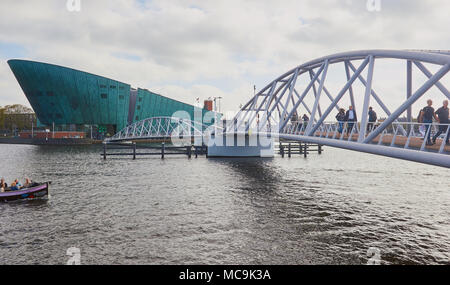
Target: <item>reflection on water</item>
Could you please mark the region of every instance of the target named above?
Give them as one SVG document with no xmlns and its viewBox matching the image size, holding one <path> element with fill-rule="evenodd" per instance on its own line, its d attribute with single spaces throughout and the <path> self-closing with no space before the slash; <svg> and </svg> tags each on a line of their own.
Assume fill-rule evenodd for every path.
<svg viewBox="0 0 450 285">
<path fill-rule="evenodd" d="M 36 180 L 53 180 L 50 200 L 23 201 L 0 205 L 0 264 L 63 264 L 67 262 L 66 250 L 70 247 L 81 248 L 81 262 L 85 264 L 204 264 L 366 264 L 368 248 L 374 247 L 380 250 L 383 264 L 450 263 L 450 193 L 448 183 L 448 169 L 434 167 L 353 152 L 326 148 L 323 155 L 312 155 L 306 159 L 301 157 L 265 159 L 188 159 L 184 157 L 129 159 L 125 158 L 101 160 L 99 147 L 60 147 L 0 145 L 0 175 L 10 181 L 17 177 L 31 177 Z"/>
</svg>

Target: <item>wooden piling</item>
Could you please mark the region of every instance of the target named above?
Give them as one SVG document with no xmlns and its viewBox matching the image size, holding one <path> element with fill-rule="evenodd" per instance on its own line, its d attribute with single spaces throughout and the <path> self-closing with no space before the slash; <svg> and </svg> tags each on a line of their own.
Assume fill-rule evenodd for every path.
<svg viewBox="0 0 450 285">
<path fill-rule="evenodd" d="M 165 149 L 165 144 L 163 141 L 161 149 L 161 159 L 164 159 Z"/>
<path fill-rule="evenodd" d="M 191 146 L 187 146 L 187 153 L 189 160 L 191 158 L 192 154 L 192 146 L 190 145 Z"/>
</svg>

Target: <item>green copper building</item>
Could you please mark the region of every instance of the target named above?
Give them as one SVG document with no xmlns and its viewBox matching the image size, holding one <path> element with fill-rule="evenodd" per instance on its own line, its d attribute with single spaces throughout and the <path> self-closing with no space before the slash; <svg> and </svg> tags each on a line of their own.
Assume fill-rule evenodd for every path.
<svg viewBox="0 0 450 285">
<path fill-rule="evenodd" d="M 106 127 L 114 133 L 134 122 L 152 117 L 170 116 L 177 111 L 186 111 L 194 119 L 194 106 L 177 101 L 154 93 L 144 89 L 134 89 L 128 84 L 100 76 L 60 66 L 38 62 L 22 60 L 9 60 L 8 63 L 29 102 L 34 110 L 39 121 L 43 125 L 90 125 Z M 203 114 L 209 111 L 203 108 Z"/>
</svg>

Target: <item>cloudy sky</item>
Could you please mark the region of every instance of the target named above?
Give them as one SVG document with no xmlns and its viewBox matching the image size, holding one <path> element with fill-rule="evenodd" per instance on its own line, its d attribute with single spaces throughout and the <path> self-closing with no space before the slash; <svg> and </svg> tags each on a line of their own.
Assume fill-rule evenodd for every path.
<svg viewBox="0 0 450 285">
<path fill-rule="evenodd" d="M 130 84 L 135 87 L 146 88 L 166 96 L 191 103 L 198 97 L 223 96 L 222 108 L 233 110 L 253 96 L 253 84 L 260 88 L 288 70 L 311 59 L 338 52 L 363 49 L 450 49 L 449 17 L 450 1 L 442 0 L 380 0 L 382 10 L 370 12 L 367 8 L 367 0 L 277 0 L 273 1 L 255 0 L 81 0 L 81 12 L 72 12 L 67 9 L 67 0 L 0 0 L 0 105 L 16 103 L 29 105 L 6 62 L 10 58 L 28 59 L 62 65 L 105 76 Z M 389 80 L 382 87 L 389 92 L 400 92 L 400 81 Z M 375 70 L 385 74 L 391 69 L 383 70 Z M 400 74 L 403 67 L 397 67 Z"/>
</svg>

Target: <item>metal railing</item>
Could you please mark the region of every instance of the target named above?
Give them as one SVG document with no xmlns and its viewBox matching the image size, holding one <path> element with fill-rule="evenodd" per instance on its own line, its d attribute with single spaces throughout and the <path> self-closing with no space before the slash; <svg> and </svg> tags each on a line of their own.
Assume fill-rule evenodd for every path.
<svg viewBox="0 0 450 285">
<path fill-rule="evenodd" d="M 393 122 L 378 135 L 369 142 L 372 144 L 395 147 L 401 147 L 407 149 L 413 149 L 423 151 L 431 151 L 441 153 L 448 152 L 449 145 L 446 150 L 446 143 L 450 135 L 450 124 L 428 123 L 400 122 Z M 382 122 L 368 122 L 364 137 L 361 137 L 361 124 L 357 122 L 325 122 L 317 126 L 313 125 L 317 130 L 309 136 L 331 139 L 343 140 L 351 142 L 357 142 L 361 143 L 366 138 L 380 126 Z M 306 136 L 306 131 L 307 123 L 299 122 L 291 122 L 282 130 L 282 134 Z"/>
</svg>

